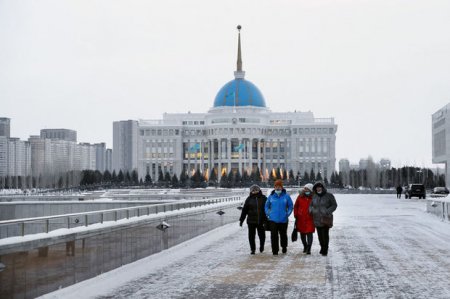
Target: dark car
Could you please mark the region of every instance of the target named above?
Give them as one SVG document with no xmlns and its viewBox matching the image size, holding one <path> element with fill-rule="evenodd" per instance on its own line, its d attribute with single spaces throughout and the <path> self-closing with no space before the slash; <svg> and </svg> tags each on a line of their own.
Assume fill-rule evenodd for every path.
<svg viewBox="0 0 450 299">
<path fill-rule="evenodd" d="M 409 184 L 406 190 L 405 191 L 405 198 L 407 198 L 418 197 L 419 199 L 423 198 L 424 199 L 426 198 L 426 194 L 425 187 L 423 184 Z"/>
<path fill-rule="evenodd" d="M 446 187 L 436 187 L 434 188 L 432 193 L 435 194 L 448 195 L 450 192 Z"/>
</svg>

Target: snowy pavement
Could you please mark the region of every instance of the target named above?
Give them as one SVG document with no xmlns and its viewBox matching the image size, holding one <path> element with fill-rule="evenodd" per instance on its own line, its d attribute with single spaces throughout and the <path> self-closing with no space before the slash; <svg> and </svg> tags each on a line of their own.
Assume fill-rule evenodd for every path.
<svg viewBox="0 0 450 299">
<path fill-rule="evenodd" d="M 301 242 L 289 243 L 287 255 L 272 256 L 270 249 L 270 233 L 266 237 L 266 250 L 262 254 L 250 255 L 246 226 L 240 228 L 237 221 L 157 254 L 72 286 L 46 295 L 46 298 L 238 298 L 450 298 L 450 225 L 425 212 L 425 200 L 396 199 L 394 195 L 341 195 L 336 195 L 338 208 L 335 214 L 335 226 L 330 231 L 330 249 L 327 257 L 320 256 L 317 236 L 315 233 L 311 256 L 301 253 Z M 292 228 L 292 222 L 289 226 L 289 234 Z"/>
</svg>

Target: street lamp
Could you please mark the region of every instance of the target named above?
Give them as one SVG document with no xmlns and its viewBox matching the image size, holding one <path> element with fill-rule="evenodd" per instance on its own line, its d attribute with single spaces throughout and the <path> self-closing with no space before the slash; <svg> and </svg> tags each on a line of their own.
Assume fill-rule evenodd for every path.
<svg viewBox="0 0 450 299">
<path fill-rule="evenodd" d="M 421 178 L 421 174 L 424 172 L 422 170 L 419 170 L 415 172 L 419 174 L 419 182 L 417 183 L 421 183 L 422 182 Z"/>
</svg>

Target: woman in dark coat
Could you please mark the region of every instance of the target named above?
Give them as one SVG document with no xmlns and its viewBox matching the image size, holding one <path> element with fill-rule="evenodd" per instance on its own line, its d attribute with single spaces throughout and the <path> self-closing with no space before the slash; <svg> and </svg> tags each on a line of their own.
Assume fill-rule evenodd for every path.
<svg viewBox="0 0 450 299">
<path fill-rule="evenodd" d="M 255 240 L 256 231 L 257 231 L 260 243 L 260 252 L 264 251 L 265 236 L 265 232 L 264 223 L 267 221 L 264 208 L 267 198 L 266 196 L 262 194 L 260 187 L 256 185 L 250 186 L 250 194 L 246 200 L 242 210 L 241 216 L 239 220 L 242 227 L 245 218 L 247 218 L 248 232 L 248 237 L 250 245 L 251 254 L 255 254 L 256 247 Z"/>
<path fill-rule="evenodd" d="M 311 254 L 311 248 L 313 240 L 313 233 L 315 232 L 315 228 L 313 220 L 313 216 L 309 213 L 309 207 L 312 201 L 313 194 L 312 190 L 314 185 L 310 184 L 306 184 L 302 190 L 299 190 L 300 193 L 297 198 L 294 207 L 294 214 L 296 226 L 297 231 L 300 233 L 301 239 L 303 246 L 303 253 Z"/>
<path fill-rule="evenodd" d="M 318 182 L 314 184 L 313 189 L 314 193 L 312 201 L 310 205 L 310 212 L 312 213 L 315 227 L 316 227 L 320 245 L 321 249 L 320 254 L 324 256 L 328 255 L 329 237 L 329 230 L 331 226 L 330 224 L 325 224 L 324 221 L 323 216 L 327 216 L 331 217 L 331 223 L 333 219 L 333 212 L 337 209 L 337 204 L 334 195 L 328 192 L 323 183 Z"/>
</svg>

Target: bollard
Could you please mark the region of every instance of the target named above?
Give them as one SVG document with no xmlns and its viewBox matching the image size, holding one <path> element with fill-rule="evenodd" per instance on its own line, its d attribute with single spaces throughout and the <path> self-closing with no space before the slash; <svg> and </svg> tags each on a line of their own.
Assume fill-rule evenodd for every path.
<svg viewBox="0 0 450 299">
<path fill-rule="evenodd" d="M 49 231 L 49 219 L 46 219 L 46 233 L 50 232 Z"/>
</svg>

